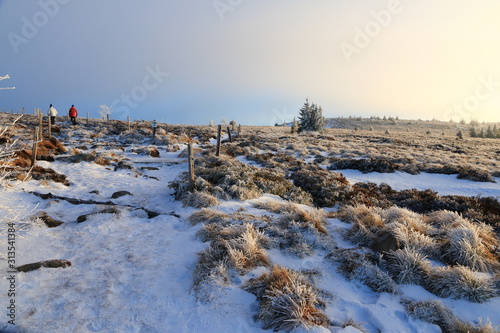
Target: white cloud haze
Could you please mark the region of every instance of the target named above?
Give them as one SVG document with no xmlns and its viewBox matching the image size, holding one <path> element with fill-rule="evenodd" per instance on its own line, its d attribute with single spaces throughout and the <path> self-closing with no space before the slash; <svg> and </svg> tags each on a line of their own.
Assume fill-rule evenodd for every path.
<svg viewBox="0 0 500 333">
<path fill-rule="evenodd" d="M 75 104 L 83 115 L 98 116 L 99 105 L 115 105 L 115 117 L 157 120 L 174 123 L 208 124 L 210 120 L 234 119 L 244 124 L 270 125 L 297 114 L 306 97 L 323 106 L 325 116 L 373 115 L 411 118 L 500 121 L 500 48 L 495 37 L 500 28 L 500 4 L 490 0 L 472 2 L 444 0 L 439 2 L 402 0 L 376 1 L 360 0 L 349 2 L 334 0 L 215 1 L 209 0 L 164 1 L 158 0 L 133 1 L 129 0 L 50 0 L 28 1 L 5 0 L 0 2 L 0 75 L 10 74 L 9 85 L 15 85 L 18 89 L 0 92 L 0 109 L 39 108 L 45 110 L 52 102 L 61 112 Z"/>
</svg>

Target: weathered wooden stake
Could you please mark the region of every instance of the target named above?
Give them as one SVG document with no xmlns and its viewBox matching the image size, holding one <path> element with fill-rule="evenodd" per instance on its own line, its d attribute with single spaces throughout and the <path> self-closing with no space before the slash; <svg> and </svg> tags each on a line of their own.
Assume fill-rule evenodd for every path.
<svg viewBox="0 0 500 333">
<path fill-rule="evenodd" d="M 237 133 L 238 137 L 240 136 L 241 132 L 241 124 L 238 125 L 238 129 Z"/>
<path fill-rule="evenodd" d="M 25 113 L 25 109 L 23 106 L 22 111 L 22 115 L 26 114 Z"/>
<path fill-rule="evenodd" d="M 194 155 L 191 143 L 188 143 L 188 156 L 189 180 L 189 184 L 190 190 L 193 190 L 195 186 L 195 181 L 194 162 Z"/>
<path fill-rule="evenodd" d="M 217 138 L 216 155 L 216 156 L 220 156 L 221 140 L 221 136 L 222 126 L 220 125 L 218 125 Z"/>
<path fill-rule="evenodd" d="M 52 132 L 51 134 L 52 128 L 52 124 L 51 117 L 48 117 L 48 134 L 49 140 L 52 136 Z"/>
<path fill-rule="evenodd" d="M 41 140 L 43 137 L 43 114 L 39 108 L 39 114 L 38 112 L 39 118 L 39 139 Z"/>
<path fill-rule="evenodd" d="M 34 139 L 32 150 L 31 162 L 31 166 L 34 167 L 36 162 L 37 147 L 39 139 L 38 137 L 39 133 L 39 128 L 35 126 Z"/>
<path fill-rule="evenodd" d="M 232 136 L 232 133 L 230 128 L 228 125 L 227 129 L 229 140 L 232 144 L 233 141 Z"/>
<path fill-rule="evenodd" d="M 131 127 L 130 116 L 127 116 L 128 126 L 128 131 L 132 130 L 131 129 Z"/>
</svg>

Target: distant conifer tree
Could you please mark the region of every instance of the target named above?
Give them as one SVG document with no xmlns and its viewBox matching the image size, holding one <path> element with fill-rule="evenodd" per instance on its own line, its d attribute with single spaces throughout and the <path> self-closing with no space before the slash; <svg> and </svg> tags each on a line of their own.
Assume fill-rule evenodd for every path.
<svg viewBox="0 0 500 333">
<path fill-rule="evenodd" d="M 485 133 L 486 138 L 494 138 L 496 137 L 491 127 L 491 125 L 489 125 L 487 129 L 486 134 Z"/>
<path fill-rule="evenodd" d="M 313 103 L 314 104 L 309 104 L 308 98 L 302 107 L 299 112 L 299 132 L 304 131 L 322 131 L 325 126 L 325 120 L 322 114 L 322 108 Z"/>
</svg>

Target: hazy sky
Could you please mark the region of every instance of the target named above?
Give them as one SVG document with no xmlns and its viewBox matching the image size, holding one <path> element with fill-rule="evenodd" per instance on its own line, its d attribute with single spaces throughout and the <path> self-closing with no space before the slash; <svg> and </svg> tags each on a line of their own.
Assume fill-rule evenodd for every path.
<svg viewBox="0 0 500 333">
<path fill-rule="evenodd" d="M 36 106 L 46 111 L 51 102 L 62 113 L 74 103 L 82 115 L 98 116 L 99 105 L 113 106 L 115 119 L 154 119 L 171 123 L 208 124 L 212 119 L 216 124 L 223 118 L 246 124 L 270 125 L 292 120 L 307 97 L 322 106 L 326 117 L 347 116 L 397 116 L 405 118 L 500 121 L 500 2 L 496 0 L 385 1 L 371 0 L 176 0 L 38 0 L 0 0 L 0 77 L 8 74 L 12 78 L 0 81 L 0 87 L 16 86 L 16 90 L 0 90 L 0 109 L 26 107 L 31 112 Z"/>
</svg>

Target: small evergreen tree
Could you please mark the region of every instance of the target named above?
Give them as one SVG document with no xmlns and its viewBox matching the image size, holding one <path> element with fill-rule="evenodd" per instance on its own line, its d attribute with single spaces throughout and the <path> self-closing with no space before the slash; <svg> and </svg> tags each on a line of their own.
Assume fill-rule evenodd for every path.
<svg viewBox="0 0 500 333">
<path fill-rule="evenodd" d="M 480 133 L 479 132 L 478 137 L 483 138 L 485 138 L 485 133 L 483 128 L 481 128 Z"/>
<path fill-rule="evenodd" d="M 458 139 L 462 140 L 463 138 L 463 134 L 461 130 L 459 130 L 457 134 L 457 139 Z"/>
<path fill-rule="evenodd" d="M 487 129 L 486 134 L 485 133 L 486 138 L 495 138 L 495 135 L 491 127 L 491 125 L 489 125 Z"/>
<path fill-rule="evenodd" d="M 310 104 L 307 98 L 306 102 L 300 110 L 299 113 L 299 132 L 306 131 L 322 131 L 325 126 L 325 120 L 322 114 L 322 108 L 313 103 L 314 104 Z"/>
<path fill-rule="evenodd" d="M 470 138 L 471 137 L 477 137 L 478 135 L 474 126 L 472 126 L 469 131 Z"/>
<path fill-rule="evenodd" d="M 291 132 L 292 134 L 296 132 L 298 132 L 299 126 L 297 121 L 295 117 L 294 116 L 293 122 L 291 128 Z"/>
</svg>

